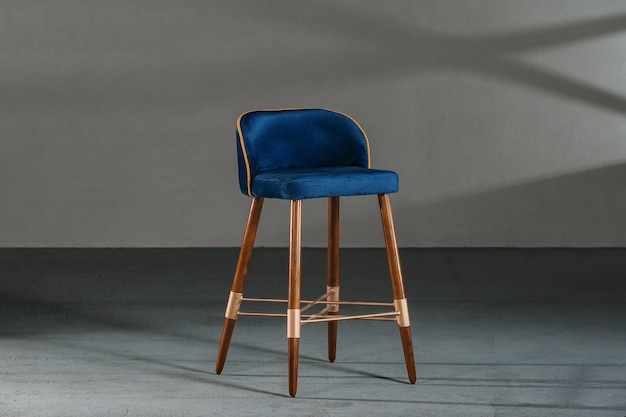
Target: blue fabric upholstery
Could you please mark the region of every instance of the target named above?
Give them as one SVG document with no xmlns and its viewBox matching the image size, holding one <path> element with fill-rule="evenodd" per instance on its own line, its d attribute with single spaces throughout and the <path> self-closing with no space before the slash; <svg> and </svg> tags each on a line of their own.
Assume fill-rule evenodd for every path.
<svg viewBox="0 0 626 417">
<path fill-rule="evenodd" d="M 263 110 L 247 112 L 240 116 L 237 123 L 237 143 L 240 187 L 242 192 L 250 196 L 296 200 L 321 197 L 392 193 L 398 191 L 398 177 L 395 172 L 370 169 L 369 143 L 366 134 L 353 119 L 340 113 L 321 109 L 287 109 L 283 110 Z"/>
<path fill-rule="evenodd" d="M 330 167 L 270 170 L 260 173 L 253 179 L 252 188 L 252 195 L 257 196 L 294 200 L 322 197 L 373 194 L 386 194 L 398 192 L 398 177 L 395 172 L 363 168 L 359 167 L 346 166 L 344 167 Z"/>
</svg>

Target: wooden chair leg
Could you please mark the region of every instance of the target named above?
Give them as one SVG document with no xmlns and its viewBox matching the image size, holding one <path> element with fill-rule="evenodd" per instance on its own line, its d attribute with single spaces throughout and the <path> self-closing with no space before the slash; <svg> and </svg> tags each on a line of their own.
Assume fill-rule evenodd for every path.
<svg viewBox="0 0 626 417">
<path fill-rule="evenodd" d="M 389 194 L 378 195 L 384 234 L 393 292 L 395 307 L 400 313 L 397 319 L 398 326 L 400 331 L 408 377 L 411 383 L 415 383 L 416 379 L 416 374 L 412 342 L 408 309 L 404 288 L 394 224 Z"/>
<path fill-rule="evenodd" d="M 328 253 L 327 292 L 334 291 L 328 298 L 327 301 L 339 301 L 339 227 L 340 201 L 339 197 L 330 197 L 328 201 Z M 336 357 L 337 333 L 338 321 L 332 321 L 328 323 L 328 357 L 330 362 L 333 363 Z M 338 315 L 340 306 L 328 304 L 328 315 Z"/>
<path fill-rule="evenodd" d="M 246 227 L 232 286 L 226 311 L 224 325 L 220 342 L 216 363 L 216 373 L 220 374 L 223 369 L 235 325 L 247 274 L 249 264 L 255 239 L 263 204 L 263 198 L 253 198 L 251 204 Z"/>
<path fill-rule="evenodd" d="M 293 200 L 291 203 L 291 221 L 290 234 L 289 257 L 289 280 L 287 322 L 288 354 L 288 368 L 289 392 L 292 397 L 295 397 L 297 389 L 298 367 L 299 347 L 301 324 L 300 317 L 301 256 L 302 240 L 302 209 L 301 200 Z"/>
</svg>

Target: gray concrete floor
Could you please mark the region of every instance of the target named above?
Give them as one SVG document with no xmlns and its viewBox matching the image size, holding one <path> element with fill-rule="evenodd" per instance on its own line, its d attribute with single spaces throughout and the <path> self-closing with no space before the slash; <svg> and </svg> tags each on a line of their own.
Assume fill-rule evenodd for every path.
<svg viewBox="0 0 626 417">
<path fill-rule="evenodd" d="M 416 385 L 408 384 L 396 325 L 383 322 L 341 322 L 336 364 L 326 362 L 325 324 L 303 328 L 298 398 L 292 399 L 287 394 L 285 325 L 282 319 L 240 318 L 223 374 L 215 376 L 214 363 L 227 295 L 238 252 L 234 249 L 21 250 L 0 250 L 0 417 L 9 416 L 406 416 L 626 416 L 626 249 L 567 250 L 407 249 L 401 253 L 410 308 L 418 378 Z M 342 298 L 389 300 L 390 292 L 384 249 L 351 250 L 342 250 Z M 282 249 L 258 249 L 253 256 L 246 296 L 286 295 L 286 251 Z M 325 290 L 325 252 L 319 249 L 306 249 L 303 256 L 303 297 L 314 297 Z"/>
</svg>

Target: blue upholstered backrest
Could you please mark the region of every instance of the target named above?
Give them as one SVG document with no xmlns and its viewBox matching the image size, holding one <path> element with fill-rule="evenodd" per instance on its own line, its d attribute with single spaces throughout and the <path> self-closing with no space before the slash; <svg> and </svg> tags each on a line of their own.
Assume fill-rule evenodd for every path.
<svg viewBox="0 0 626 417">
<path fill-rule="evenodd" d="M 242 114 L 237 121 L 237 143 L 239 167 L 239 178 L 241 190 L 244 194 L 251 195 L 250 187 L 251 179 L 260 172 L 277 169 L 326 167 L 333 166 L 355 166 L 369 168 L 369 144 L 365 132 L 351 117 L 337 112 L 320 109 L 283 109 L 279 110 L 262 110 L 252 111 Z"/>
</svg>

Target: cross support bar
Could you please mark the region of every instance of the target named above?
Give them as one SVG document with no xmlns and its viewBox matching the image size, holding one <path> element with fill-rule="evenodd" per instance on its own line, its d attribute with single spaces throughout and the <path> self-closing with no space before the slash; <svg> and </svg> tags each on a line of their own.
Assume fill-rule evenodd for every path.
<svg viewBox="0 0 626 417">
<path fill-rule="evenodd" d="M 397 316 L 400 312 L 395 311 L 393 312 L 388 312 L 369 314 L 360 315 L 342 316 L 337 315 L 335 316 L 326 316 L 312 317 L 306 320 L 302 321 L 302 325 L 319 322 L 343 321 L 344 320 L 369 319 L 383 318 L 391 316 Z"/>
<path fill-rule="evenodd" d="M 327 297 L 325 295 L 316 300 L 301 300 L 301 303 L 305 303 L 314 305 L 317 304 L 329 304 L 346 305 L 369 306 L 392 307 L 395 305 L 394 303 L 378 302 L 345 301 L 337 301 L 323 300 L 322 298 Z M 289 301 L 285 299 L 255 298 L 242 297 L 241 301 L 248 302 L 258 302 L 281 303 L 286 303 Z M 302 308 L 311 308 L 308 305 Z"/>
<path fill-rule="evenodd" d="M 348 316 L 336 316 L 330 317 L 317 314 L 301 315 L 301 318 L 307 319 L 312 318 L 324 318 L 328 317 L 329 320 L 322 320 L 325 321 L 336 321 L 338 318 L 342 320 L 356 319 L 365 320 L 392 321 L 397 321 L 396 317 L 392 318 L 391 316 L 397 316 L 399 312 L 390 312 L 386 313 L 378 313 L 370 315 Z M 287 318 L 287 313 L 274 313 L 252 312 L 240 312 L 239 316 L 259 317 L 282 318 Z M 301 323 L 305 325 L 307 321 L 311 323 L 310 321 L 306 320 Z"/>
<path fill-rule="evenodd" d="M 406 299 L 394 300 L 394 303 L 353 301 L 339 301 L 339 287 L 328 287 L 326 293 L 314 300 L 301 300 L 301 304 L 305 304 L 301 309 L 288 309 L 287 314 L 281 313 L 246 312 L 238 311 L 243 302 L 277 303 L 288 303 L 288 299 L 256 298 L 246 298 L 240 293 L 231 292 L 227 309 L 227 318 L 235 319 L 239 316 L 272 317 L 287 318 L 287 330 L 288 338 L 300 338 L 300 329 L 302 325 L 319 322 L 334 322 L 348 320 L 369 320 L 396 321 L 399 327 L 409 327 L 408 316 L 408 307 Z M 340 305 L 378 307 L 394 307 L 393 311 L 368 314 L 350 315 L 327 314 L 332 313 L 337 313 Z M 319 304 L 326 306 L 316 314 L 301 314 L 305 311 Z"/>
<path fill-rule="evenodd" d="M 335 313 L 339 313 L 339 304 L 337 303 L 339 300 L 339 294 L 340 286 L 327 286 L 327 292 L 324 297 L 327 301 L 333 303 L 328 305 L 328 312 Z"/>
</svg>

